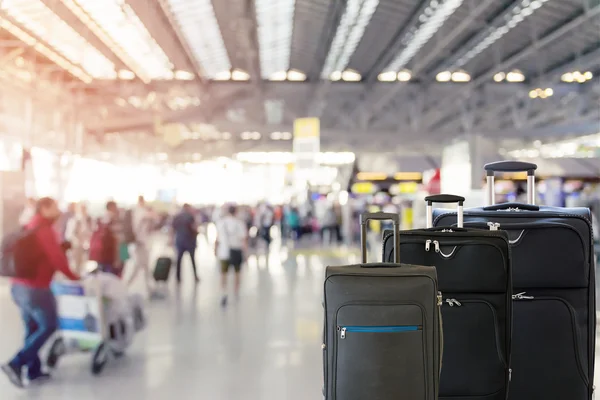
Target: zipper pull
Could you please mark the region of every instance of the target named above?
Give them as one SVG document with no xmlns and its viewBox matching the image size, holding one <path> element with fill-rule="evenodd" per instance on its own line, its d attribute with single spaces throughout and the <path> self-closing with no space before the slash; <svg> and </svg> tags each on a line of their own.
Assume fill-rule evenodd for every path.
<svg viewBox="0 0 600 400">
<path fill-rule="evenodd" d="M 446 299 L 446 303 L 451 307 L 455 306 L 454 305 L 453 301 L 451 300 L 453 299 Z"/>
<path fill-rule="evenodd" d="M 535 298 L 532 296 L 526 296 L 525 293 L 527 292 L 521 292 L 523 293 L 516 294 L 512 296 L 512 299 L 515 300 L 530 300 Z"/>
<path fill-rule="evenodd" d="M 460 307 L 461 305 L 462 307 L 462 303 L 461 303 L 457 300 L 455 299 L 452 299 L 455 305 Z"/>
<path fill-rule="evenodd" d="M 512 378 L 512 369 L 509 369 L 509 382 L 511 382 Z"/>
<path fill-rule="evenodd" d="M 438 306 L 442 306 L 443 302 L 443 297 L 441 291 L 438 291 L 437 298 L 437 304 Z"/>
<path fill-rule="evenodd" d="M 499 229 L 500 225 L 500 223 L 488 222 L 487 224 L 489 228 L 490 231 L 497 231 Z"/>
<path fill-rule="evenodd" d="M 428 251 L 430 250 L 430 245 L 432 241 L 433 240 L 426 240 L 425 245 L 425 250 Z"/>
<path fill-rule="evenodd" d="M 346 335 L 346 328 L 344 327 L 342 327 L 340 333 L 340 337 L 341 339 L 345 339 Z"/>
<path fill-rule="evenodd" d="M 435 247 L 435 252 L 438 253 L 440 252 L 440 246 L 438 241 L 436 240 L 434 241 L 433 242 L 433 243 Z"/>
</svg>

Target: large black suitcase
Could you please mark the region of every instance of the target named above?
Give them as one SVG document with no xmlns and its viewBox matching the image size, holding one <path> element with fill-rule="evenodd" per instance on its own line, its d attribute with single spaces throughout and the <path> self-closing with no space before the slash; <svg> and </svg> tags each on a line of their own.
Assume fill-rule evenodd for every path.
<svg viewBox="0 0 600 400">
<path fill-rule="evenodd" d="M 444 324 L 444 350 L 439 392 L 439 399 L 506 400 L 510 376 L 512 293 L 510 254 L 507 232 L 462 228 L 461 217 L 457 226 L 451 229 L 439 227 L 431 228 L 432 203 L 458 203 L 457 215 L 462 216 L 464 197 L 449 195 L 427 196 L 427 229 L 400 231 L 400 247 L 403 261 L 408 263 L 434 265 L 437 269 L 439 288 L 443 295 L 442 317 Z M 387 230 L 384 234 L 383 253 L 385 261 L 391 261 L 393 246 L 393 232 Z"/>
<path fill-rule="evenodd" d="M 327 268 L 324 286 L 325 302 L 324 357 L 325 399 L 330 400 L 363 400 L 367 399 L 388 400 L 408 399 L 413 400 L 436 400 L 441 358 L 441 330 L 440 311 L 441 297 L 438 292 L 436 271 L 434 267 L 400 264 L 397 252 L 394 263 L 366 263 L 366 223 L 372 219 L 383 220 L 392 219 L 397 233 L 399 217 L 395 214 L 376 213 L 361 215 L 362 264 Z"/>
<path fill-rule="evenodd" d="M 595 273 L 594 269 L 591 222 L 589 209 L 534 206 L 534 184 L 536 164 L 507 161 L 486 165 L 488 186 L 488 206 L 466 210 L 464 214 L 464 225 L 470 227 L 500 229 L 508 232 L 512 255 L 514 299 L 513 306 L 512 377 L 509 400 L 588 400 L 592 398 L 594 373 L 596 319 L 595 294 Z M 512 203 L 494 205 L 494 174 L 498 171 L 509 172 L 528 171 L 528 204 Z M 437 210 L 433 223 L 436 227 L 457 224 L 457 213 Z"/>
</svg>

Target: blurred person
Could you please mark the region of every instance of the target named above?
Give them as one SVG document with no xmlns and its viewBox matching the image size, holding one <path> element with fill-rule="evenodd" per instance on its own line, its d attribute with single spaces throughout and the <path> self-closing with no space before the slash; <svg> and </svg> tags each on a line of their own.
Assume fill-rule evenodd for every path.
<svg viewBox="0 0 600 400">
<path fill-rule="evenodd" d="M 181 265 L 184 254 L 189 253 L 191 259 L 195 281 L 197 284 L 200 280 L 197 273 L 195 257 L 197 242 L 198 230 L 192 208 L 189 204 L 184 204 L 182 209 L 179 214 L 176 215 L 172 223 L 173 232 L 175 236 L 175 246 L 177 251 L 176 274 L 177 283 L 181 284 Z"/>
<path fill-rule="evenodd" d="M 63 213 L 62 213 L 57 222 L 57 228 L 61 235 L 61 242 L 67 242 L 66 237 L 66 232 L 69 219 L 70 221 L 76 214 L 77 203 L 72 202 L 67 205 L 67 210 Z"/>
<path fill-rule="evenodd" d="M 65 239 L 70 245 L 71 253 L 76 273 L 81 274 L 85 256 L 92 234 L 92 222 L 90 217 L 88 214 L 86 204 L 79 203 L 76 207 L 75 215 L 68 220 L 65 233 Z"/>
<path fill-rule="evenodd" d="M 137 206 L 133 209 L 132 216 L 133 232 L 135 236 L 134 249 L 134 270 L 129 280 L 129 285 L 131 285 L 141 270 L 143 272 L 146 287 L 149 293 L 151 293 L 150 284 L 151 280 L 150 273 L 150 251 L 152 231 L 155 224 L 155 218 L 152 209 L 147 205 L 143 196 L 139 196 Z M 121 249 L 121 253 L 126 253 L 125 249 Z"/>
<path fill-rule="evenodd" d="M 31 220 L 36 213 L 36 203 L 37 203 L 36 199 L 32 198 L 28 198 L 26 202 L 25 206 L 19 217 L 19 222 L 20 226 L 25 227 Z"/>
<path fill-rule="evenodd" d="M 258 207 L 256 215 L 257 220 L 256 224 L 258 231 L 258 235 L 265 243 L 266 249 L 266 253 L 268 254 L 270 246 L 272 240 L 271 233 L 271 229 L 274 223 L 275 214 L 271 207 L 267 203 L 263 203 Z"/>
<path fill-rule="evenodd" d="M 226 307 L 228 300 L 228 270 L 233 267 L 235 274 L 234 292 L 236 299 L 239 298 L 239 292 L 241 281 L 241 268 L 244 258 L 244 253 L 248 251 L 247 234 L 247 229 L 243 221 L 237 217 L 237 206 L 232 205 L 227 208 L 227 213 L 217 224 L 217 239 L 215 243 L 215 253 L 220 262 L 221 270 L 221 280 L 222 294 L 221 305 Z"/>
<path fill-rule="evenodd" d="M 35 214 L 25 228 L 34 231 L 36 245 L 40 248 L 31 251 L 39 251 L 35 268 L 35 275 L 31 278 L 13 278 L 11 292 L 13 300 L 20 310 L 25 330 L 25 338 L 24 347 L 6 364 L 2 365 L 1 369 L 15 386 L 23 388 L 23 368 L 27 367 L 27 377 L 30 383 L 49 378 L 49 374 L 43 372 L 39 355 L 40 349 L 58 328 L 58 316 L 55 298 L 49 288 L 55 272 L 61 272 L 71 280 L 79 280 L 79 276 L 70 270 L 66 256 L 61 248 L 59 239 L 53 226 L 60 216 L 60 211 L 55 200 L 46 196 L 37 201 Z"/>
<path fill-rule="evenodd" d="M 322 222 L 320 230 L 321 234 L 321 240 L 323 243 L 325 239 L 325 235 L 328 231 L 329 235 L 329 242 L 330 244 L 335 240 L 334 237 L 336 231 L 335 228 L 337 224 L 337 216 L 333 206 L 332 207 L 328 207 L 323 216 Z"/>
<path fill-rule="evenodd" d="M 120 246 L 125 242 L 124 237 L 124 225 L 116 202 L 112 201 L 107 201 L 105 215 L 97 221 L 95 229 L 91 235 L 89 249 L 89 259 L 97 262 L 100 270 L 104 272 L 112 273 L 118 276 L 122 275 L 123 264 L 122 257 L 120 253 Z"/>
<path fill-rule="evenodd" d="M 299 211 L 296 207 L 291 207 L 288 212 L 286 216 L 286 223 L 288 227 L 290 236 L 292 239 L 296 241 L 300 239 L 302 235 L 301 226 L 301 221 Z"/>
</svg>

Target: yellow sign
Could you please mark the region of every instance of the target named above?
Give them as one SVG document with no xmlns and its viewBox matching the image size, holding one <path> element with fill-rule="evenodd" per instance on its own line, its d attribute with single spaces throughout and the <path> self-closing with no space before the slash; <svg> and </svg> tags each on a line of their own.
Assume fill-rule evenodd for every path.
<svg viewBox="0 0 600 400">
<path fill-rule="evenodd" d="M 357 194 L 371 194 L 375 192 L 377 188 L 373 183 L 369 182 L 358 182 L 353 184 L 351 188 L 351 192 Z"/>
<path fill-rule="evenodd" d="M 313 118 L 302 118 L 294 120 L 294 138 L 320 138 L 320 122 L 319 118 Z"/>
<path fill-rule="evenodd" d="M 415 182 L 403 182 L 398 184 L 399 193 L 405 194 L 409 194 L 416 193 L 418 189 L 418 184 Z"/>
</svg>

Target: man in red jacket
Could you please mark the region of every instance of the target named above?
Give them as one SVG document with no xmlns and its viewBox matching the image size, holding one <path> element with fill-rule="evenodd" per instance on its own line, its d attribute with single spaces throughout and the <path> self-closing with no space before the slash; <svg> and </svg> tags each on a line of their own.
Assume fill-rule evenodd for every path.
<svg viewBox="0 0 600 400">
<path fill-rule="evenodd" d="M 50 289 L 50 284 L 56 271 L 60 271 L 73 281 L 80 278 L 70 270 L 66 256 L 60 245 L 58 238 L 58 233 L 54 230 L 53 225 L 60 215 L 56 201 L 50 198 L 41 198 L 36 205 L 36 213 L 27 225 L 27 229 L 35 229 L 37 243 L 43 252 L 44 256 L 37 266 L 35 278 L 31 279 L 13 279 L 11 291 L 14 302 L 20 309 L 25 328 L 25 345 L 14 357 L 9 363 L 5 364 L 1 368 L 13 384 L 19 387 L 23 387 L 22 370 L 26 365 L 28 378 L 30 382 L 50 377 L 42 372 L 40 359 L 38 355 L 39 350 L 58 328 L 58 317 L 55 299 Z"/>
</svg>

